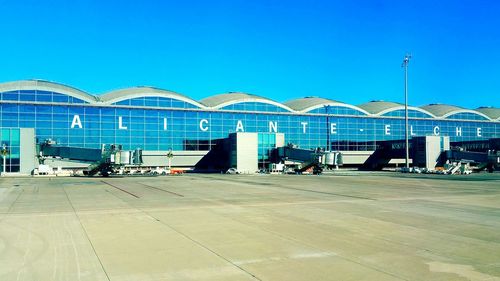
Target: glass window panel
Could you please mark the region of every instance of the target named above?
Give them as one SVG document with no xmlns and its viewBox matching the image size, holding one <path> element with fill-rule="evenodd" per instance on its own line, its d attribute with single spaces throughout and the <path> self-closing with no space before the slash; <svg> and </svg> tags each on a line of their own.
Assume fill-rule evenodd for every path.
<svg viewBox="0 0 500 281">
<path fill-rule="evenodd" d="M 14 92 L 6 92 L 2 93 L 2 100 L 9 101 L 18 101 L 19 99 L 19 93 L 16 91 L 12 91 Z"/>
<path fill-rule="evenodd" d="M 69 101 L 69 97 L 66 95 L 54 93 L 52 96 L 53 100 L 53 102 L 62 103 L 68 103 Z"/>
</svg>

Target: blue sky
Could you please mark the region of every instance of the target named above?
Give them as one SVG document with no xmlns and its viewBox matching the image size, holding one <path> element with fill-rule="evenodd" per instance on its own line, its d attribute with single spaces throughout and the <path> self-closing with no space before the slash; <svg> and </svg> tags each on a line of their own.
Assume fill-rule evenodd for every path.
<svg viewBox="0 0 500 281">
<path fill-rule="evenodd" d="M 447 103 L 469 108 L 484 106 L 500 107 L 500 1 L 461 0 L 449 1 L 275 1 L 271 0 L 195 1 L 10 1 L 0 0 L 1 15 L 0 20 L 0 81 L 38 78 L 67 84 L 95 94 L 137 85 L 149 85 L 182 93 L 196 99 L 231 91 L 242 91 L 282 101 L 305 96 L 320 96 L 353 104 L 377 100 L 403 102 L 403 71 L 400 66 L 405 52 L 410 51 L 414 56 L 409 69 L 410 82 L 409 86 L 410 104 L 417 106 L 432 103 Z"/>
</svg>

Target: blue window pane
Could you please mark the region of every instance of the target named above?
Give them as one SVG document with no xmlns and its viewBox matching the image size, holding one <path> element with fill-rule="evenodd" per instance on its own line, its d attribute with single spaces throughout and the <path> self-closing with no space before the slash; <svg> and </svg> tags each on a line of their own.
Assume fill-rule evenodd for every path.
<svg viewBox="0 0 500 281">
<path fill-rule="evenodd" d="M 38 94 L 36 94 L 36 101 L 39 102 L 52 102 L 52 95 Z"/>
<path fill-rule="evenodd" d="M 13 113 L 17 113 L 19 110 L 19 106 L 15 104 L 3 104 L 2 109 L 2 113 L 9 112 Z"/>
<path fill-rule="evenodd" d="M 86 102 L 80 99 L 72 97 L 69 97 L 69 102 L 72 103 L 76 103 L 74 104 L 79 103 L 89 103 L 87 102 Z"/>
<path fill-rule="evenodd" d="M 135 106 L 144 106 L 144 98 L 134 98 L 136 99 L 131 99 L 130 101 L 130 105 Z"/>
<path fill-rule="evenodd" d="M 151 97 L 142 97 L 129 99 L 113 103 L 115 105 L 123 105 L 140 106 L 153 107 L 176 108 L 196 108 L 198 107 L 189 103 L 175 99 L 171 98 L 159 97 Z"/>
<path fill-rule="evenodd" d="M 2 100 L 9 101 L 18 101 L 19 99 L 19 93 L 16 91 L 12 91 L 14 92 L 6 92 L 2 93 Z"/>
<path fill-rule="evenodd" d="M 126 105 L 126 106 L 130 105 L 130 100 L 122 100 L 124 101 L 120 101 L 112 104 L 119 105 Z"/>
<path fill-rule="evenodd" d="M 481 115 L 473 113 L 465 112 L 461 112 L 463 113 L 459 113 L 453 114 L 447 117 L 446 119 L 452 119 L 469 120 L 488 120 L 488 119 Z"/>
<path fill-rule="evenodd" d="M 309 111 L 306 113 L 321 114 L 342 115 L 352 115 L 357 116 L 362 115 L 366 115 L 366 114 L 358 110 L 353 109 L 348 107 L 338 106 L 324 106 L 319 108 L 317 108 Z"/>
<path fill-rule="evenodd" d="M 222 110 L 241 111 L 248 111 L 269 112 L 287 112 L 287 110 L 276 105 L 259 102 L 240 102 L 242 103 L 238 103 L 225 106 L 221 108 Z"/>
<path fill-rule="evenodd" d="M 432 116 L 425 113 L 417 110 L 413 110 L 409 109 L 408 112 L 408 117 L 411 118 L 433 118 Z M 398 109 L 400 110 L 396 110 L 388 112 L 382 115 L 382 116 L 399 117 L 404 118 L 405 116 L 405 110 L 403 109 Z"/>
<path fill-rule="evenodd" d="M 68 103 L 69 101 L 69 97 L 65 95 L 59 94 L 54 93 L 52 97 L 53 98 L 53 102 L 62 103 Z"/>
</svg>

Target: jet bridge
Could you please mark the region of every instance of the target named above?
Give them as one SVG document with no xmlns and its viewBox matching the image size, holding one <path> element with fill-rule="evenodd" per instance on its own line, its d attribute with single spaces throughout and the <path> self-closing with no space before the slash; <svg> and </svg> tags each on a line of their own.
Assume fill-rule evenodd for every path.
<svg viewBox="0 0 500 281">
<path fill-rule="evenodd" d="M 426 136 L 422 137 L 414 137 L 409 140 L 409 157 L 412 162 L 412 167 L 420 167 L 429 170 L 433 170 L 437 167 L 443 167 L 447 164 L 459 163 L 451 166 L 459 166 L 460 163 L 467 163 L 473 166 L 475 171 L 478 171 L 486 169 L 491 172 L 500 169 L 500 138 L 476 141 L 449 142 L 449 137 L 443 136 Z M 405 145 L 404 140 L 394 140 L 378 142 L 378 147 L 359 169 L 362 170 L 381 170 L 388 165 L 392 159 L 404 159 L 405 155 Z M 451 169 L 449 173 L 453 172 Z"/>
<path fill-rule="evenodd" d="M 414 137 L 409 140 L 409 159 L 413 167 L 424 167 L 428 169 L 434 169 L 440 159 L 440 156 L 444 151 L 449 150 L 449 137 L 445 136 L 425 136 L 421 137 Z M 381 141 L 377 143 L 377 148 L 362 165 L 359 169 L 362 170 L 381 170 L 389 165 L 390 161 L 393 159 L 405 159 L 406 155 L 406 147 L 405 140 L 389 140 L 387 141 Z"/>
<path fill-rule="evenodd" d="M 467 141 L 455 142 L 451 143 L 453 148 L 451 151 L 447 151 L 446 158 L 452 161 L 457 160 L 474 164 L 475 171 L 480 171 L 485 169 L 491 172 L 500 170 L 500 138 L 492 138 L 485 140 Z"/>
<path fill-rule="evenodd" d="M 91 176 L 98 174 L 102 176 L 109 176 L 125 165 L 138 165 L 142 164 L 142 149 L 137 149 L 133 151 L 123 151 L 121 145 L 102 145 L 101 149 L 76 147 L 60 146 L 49 140 L 39 145 L 38 150 L 38 156 L 40 164 L 43 164 L 46 159 L 52 158 L 89 164 L 89 166 L 83 171 L 84 175 Z"/>
<path fill-rule="evenodd" d="M 340 152 L 328 152 L 318 148 L 313 150 L 301 149 L 292 144 L 286 146 L 277 148 L 277 162 L 281 162 L 289 167 L 293 166 L 294 167 L 293 171 L 300 174 L 310 170 L 314 174 L 321 174 L 325 168 L 337 167 L 342 164 L 342 156 Z"/>
</svg>

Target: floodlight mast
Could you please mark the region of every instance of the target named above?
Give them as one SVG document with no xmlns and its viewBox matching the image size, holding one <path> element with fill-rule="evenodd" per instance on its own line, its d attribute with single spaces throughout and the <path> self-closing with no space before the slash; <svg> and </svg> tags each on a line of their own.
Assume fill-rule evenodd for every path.
<svg viewBox="0 0 500 281">
<path fill-rule="evenodd" d="M 327 119 L 326 134 L 326 140 L 327 142 L 325 148 L 326 151 L 331 151 L 330 132 L 331 134 L 330 123 L 330 105 L 324 105 L 326 116 L 327 114 L 326 121 Z"/>
<path fill-rule="evenodd" d="M 409 169 L 409 144 L 408 123 L 408 66 L 409 62 L 412 57 L 411 53 L 407 53 L 404 58 L 402 65 L 404 69 L 405 77 L 405 153 L 406 151 L 405 159 L 405 163 L 406 169 Z"/>
</svg>

